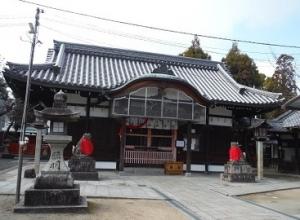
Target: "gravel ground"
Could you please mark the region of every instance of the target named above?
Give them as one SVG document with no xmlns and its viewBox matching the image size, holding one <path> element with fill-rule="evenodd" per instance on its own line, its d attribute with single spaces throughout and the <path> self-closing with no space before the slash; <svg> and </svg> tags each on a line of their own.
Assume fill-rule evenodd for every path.
<svg viewBox="0 0 300 220">
<path fill-rule="evenodd" d="M 293 189 L 289 190 L 283 190 L 264 193 L 252 194 L 244 196 L 241 196 L 242 199 L 248 201 L 253 202 L 262 206 L 293 216 L 297 218 L 300 218 L 300 189 Z"/>
<path fill-rule="evenodd" d="M 46 213 L 40 214 L 36 213 L 32 214 L 25 213 L 19 214 L 13 213 L 14 202 L 15 196 L 0 196 L 0 220 L 33 220 L 37 219 L 46 220 L 58 220 L 56 219 L 65 220 L 112 220 L 163 220 L 167 219 L 174 220 L 187 220 L 188 218 L 182 213 L 177 209 L 173 207 L 165 201 L 159 200 L 142 200 L 120 199 L 88 199 L 89 208 L 86 213 Z"/>
</svg>

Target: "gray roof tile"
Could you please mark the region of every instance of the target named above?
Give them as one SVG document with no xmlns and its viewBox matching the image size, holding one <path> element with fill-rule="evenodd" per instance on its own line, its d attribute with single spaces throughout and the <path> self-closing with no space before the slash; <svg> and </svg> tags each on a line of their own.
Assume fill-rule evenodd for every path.
<svg viewBox="0 0 300 220">
<path fill-rule="evenodd" d="M 32 83 L 39 82 L 47 86 L 53 86 L 57 85 L 86 90 L 99 91 L 103 89 L 110 90 L 120 87 L 130 81 L 145 75 L 152 74 L 153 70 L 163 64 L 167 64 L 169 68 L 173 71 L 175 76 L 184 80 L 197 89 L 200 94 L 210 101 L 217 102 L 227 102 L 239 104 L 249 104 L 258 105 L 279 104 L 282 100 L 279 99 L 280 94 L 267 92 L 247 87 L 239 84 L 235 82 L 222 63 L 212 61 L 150 53 L 119 49 L 86 45 L 68 43 L 55 41 L 54 54 L 49 54 L 51 63 L 33 66 Z M 6 77 L 25 78 L 27 71 L 27 65 L 8 63 L 10 69 L 5 71 Z M 246 91 L 242 94 L 239 92 L 242 88 Z M 55 67 L 61 66 L 58 72 Z M 61 51 L 61 45 L 64 45 Z"/>
</svg>

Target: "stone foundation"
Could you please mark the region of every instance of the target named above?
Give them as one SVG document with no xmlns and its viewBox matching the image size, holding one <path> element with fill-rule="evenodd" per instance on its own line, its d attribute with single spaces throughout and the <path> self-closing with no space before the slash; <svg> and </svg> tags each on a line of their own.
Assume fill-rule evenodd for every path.
<svg viewBox="0 0 300 220">
<path fill-rule="evenodd" d="M 253 174 L 252 168 L 247 162 L 243 161 L 230 161 L 225 164 L 224 167 L 224 174 L 221 174 L 221 176 L 222 180 L 223 180 L 231 182 L 255 182 L 255 174 Z"/>
<path fill-rule="evenodd" d="M 72 156 L 68 163 L 69 168 L 72 175 L 75 180 L 99 180 L 98 173 L 96 169 L 95 168 L 95 160 L 94 160 L 90 157 L 83 155 L 79 156 Z"/>
<path fill-rule="evenodd" d="M 25 191 L 24 205 L 27 206 L 51 206 L 56 205 L 54 206 L 65 205 L 63 206 L 72 205 L 79 205 L 80 203 L 80 188 L 78 184 L 74 184 L 74 188 L 66 189 L 38 189 L 30 188 Z"/>
<path fill-rule="evenodd" d="M 74 184 L 74 180 L 70 172 L 65 171 L 55 172 L 43 171 L 41 175 L 37 177 L 33 187 L 31 187 L 24 192 L 24 201 L 20 202 L 14 209 L 14 212 L 36 212 L 59 211 L 82 210 L 87 210 L 87 205 L 86 198 L 80 196 L 80 188 L 79 184 Z"/>
<path fill-rule="evenodd" d="M 66 189 L 73 188 L 74 186 L 74 180 L 71 175 L 70 172 L 64 172 L 66 173 L 61 172 L 53 173 L 53 174 L 49 172 L 42 172 L 42 175 L 37 177 L 34 184 L 34 189 Z"/>
</svg>

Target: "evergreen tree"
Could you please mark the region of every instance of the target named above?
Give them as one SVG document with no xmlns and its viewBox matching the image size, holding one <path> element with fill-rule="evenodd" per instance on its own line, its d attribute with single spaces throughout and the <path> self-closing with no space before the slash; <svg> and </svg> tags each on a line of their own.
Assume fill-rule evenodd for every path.
<svg viewBox="0 0 300 220">
<path fill-rule="evenodd" d="M 196 34 L 193 40 L 192 39 L 192 44 L 187 50 L 180 54 L 179 55 L 181 56 L 195 58 L 202 59 L 206 59 L 211 60 L 211 56 L 203 51 L 201 47 L 200 46 L 200 41 Z"/>
<path fill-rule="evenodd" d="M 0 116 L 4 115 L 11 111 L 13 108 L 14 104 L 14 100 L 10 97 L 9 96 L 9 92 L 8 87 L 2 74 L 3 69 L 4 67 L 3 60 L 0 60 Z"/>
<path fill-rule="evenodd" d="M 225 58 L 222 59 L 222 63 L 223 61 L 227 66 L 233 77 L 236 81 L 244 85 L 251 87 L 262 88 L 264 79 L 265 79 L 265 75 L 259 73 L 256 65 L 254 61 L 247 54 L 241 53 L 236 43 L 233 43 L 232 47 L 228 53 Z"/>
<path fill-rule="evenodd" d="M 269 91 L 274 92 L 282 93 L 282 95 L 286 100 L 286 101 L 297 95 L 297 87 L 295 77 L 296 79 L 296 74 L 295 70 L 294 59 L 292 56 L 286 54 L 282 54 L 277 58 L 275 71 L 272 77 L 267 78 L 267 79 L 264 84 L 264 88 Z"/>
</svg>

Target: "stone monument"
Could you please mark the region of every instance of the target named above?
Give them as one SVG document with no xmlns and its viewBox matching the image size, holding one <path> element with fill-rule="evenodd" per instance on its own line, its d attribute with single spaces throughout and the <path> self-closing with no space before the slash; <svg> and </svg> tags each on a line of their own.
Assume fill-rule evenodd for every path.
<svg viewBox="0 0 300 220">
<path fill-rule="evenodd" d="M 71 158 L 68 162 L 68 165 L 72 174 L 73 178 L 76 180 L 99 180 L 98 173 L 95 168 L 95 160 L 88 156 L 93 153 L 94 148 L 91 140 L 91 136 L 89 133 L 85 133 L 79 141 L 77 145 L 73 148 L 72 153 L 73 151 L 73 155 Z"/>
<path fill-rule="evenodd" d="M 241 150 L 237 142 L 231 142 L 231 146 L 229 152 L 229 160 L 224 166 L 224 172 L 221 176 L 222 180 L 228 181 L 231 182 L 255 182 L 255 174 L 254 174 L 251 166 L 245 161 L 245 157 L 241 151 Z"/>
<path fill-rule="evenodd" d="M 75 120 L 79 117 L 79 113 L 73 111 L 67 108 L 66 102 L 68 97 L 61 91 L 60 91 L 54 95 L 53 107 L 45 109 L 41 111 L 35 111 L 35 116 L 44 120 L 50 120 L 50 133 L 44 136 L 44 140 L 50 144 L 51 148 L 51 153 L 50 158 L 44 169 L 41 171 L 41 175 L 38 176 L 35 181 L 34 186 L 26 190 L 24 194 L 24 203 L 17 204 L 14 210 L 16 212 L 29 212 L 33 211 L 37 212 L 42 211 L 76 210 L 87 209 L 87 202 L 85 197 L 80 196 L 80 188 L 79 184 L 74 184 L 74 180 L 63 158 L 63 151 L 67 144 L 72 141 L 72 137 L 66 134 L 67 130 L 66 127 L 68 121 Z"/>
</svg>

